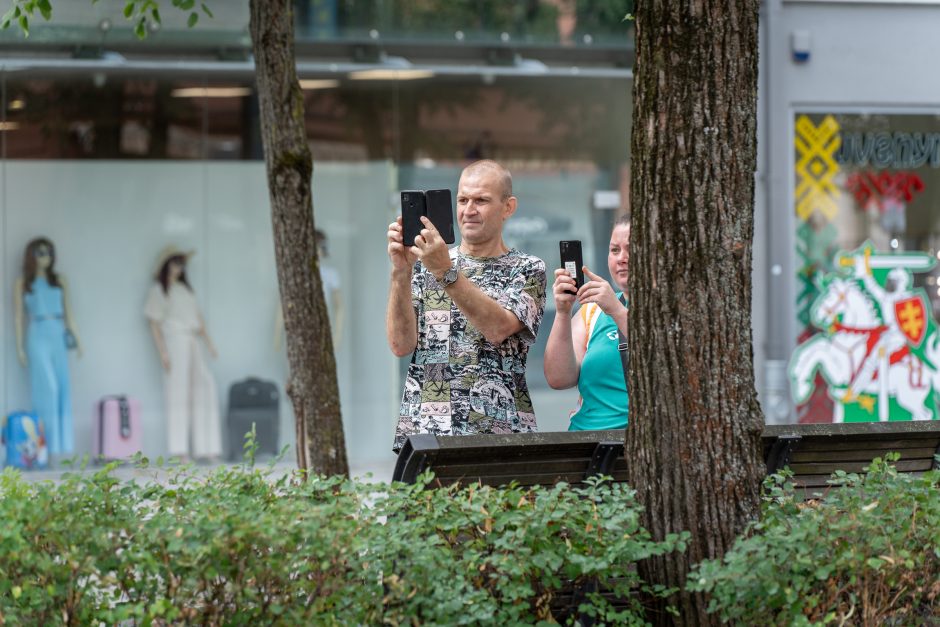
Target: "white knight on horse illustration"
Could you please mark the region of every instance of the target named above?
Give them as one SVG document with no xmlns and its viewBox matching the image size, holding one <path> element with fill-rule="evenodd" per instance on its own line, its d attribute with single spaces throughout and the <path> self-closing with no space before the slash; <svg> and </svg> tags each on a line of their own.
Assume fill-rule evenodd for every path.
<svg viewBox="0 0 940 627">
<path fill-rule="evenodd" d="M 821 292 L 810 311 L 813 324 L 823 332 L 813 336 L 796 349 L 790 363 L 790 375 L 794 400 L 798 403 L 806 402 L 813 390 L 817 372 L 826 380 L 829 395 L 835 403 L 833 422 L 843 422 L 847 404 L 856 404 L 874 417 L 875 404 L 878 410 L 877 420 L 889 421 L 892 401 L 918 421 L 936 418 L 937 412 L 931 391 L 939 388 L 937 361 L 938 346 L 936 330 L 924 291 L 913 287 L 913 272 L 922 272 L 932 269 L 936 261 L 932 256 L 922 253 L 876 254 L 869 241 L 857 250 L 836 255 L 836 266 L 840 271 L 827 276 L 822 281 Z"/>
</svg>

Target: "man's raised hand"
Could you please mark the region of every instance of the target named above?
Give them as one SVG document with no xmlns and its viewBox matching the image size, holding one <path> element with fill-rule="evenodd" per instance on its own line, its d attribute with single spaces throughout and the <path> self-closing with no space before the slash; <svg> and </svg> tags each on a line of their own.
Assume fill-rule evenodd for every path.
<svg viewBox="0 0 940 627">
<path fill-rule="evenodd" d="M 403 241 L 403 234 L 402 219 L 400 215 L 395 221 L 389 225 L 387 234 L 388 244 L 388 254 L 394 270 L 402 271 L 405 270 L 411 270 L 418 257 L 413 243 L 406 246 Z"/>
<path fill-rule="evenodd" d="M 417 257 L 421 260 L 426 269 L 439 279 L 451 268 L 452 263 L 447 245 L 433 223 L 426 217 L 422 215 L 421 220 L 424 226 L 420 233 L 415 240 L 415 249 Z"/>
</svg>

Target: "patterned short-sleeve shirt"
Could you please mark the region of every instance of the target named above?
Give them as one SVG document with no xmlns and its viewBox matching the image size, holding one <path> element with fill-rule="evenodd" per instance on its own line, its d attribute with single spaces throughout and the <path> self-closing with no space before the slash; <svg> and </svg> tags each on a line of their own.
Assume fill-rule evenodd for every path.
<svg viewBox="0 0 940 627">
<path fill-rule="evenodd" d="M 525 377 L 527 352 L 535 340 L 544 310 L 546 295 L 546 269 L 543 260 L 512 249 L 496 258 L 478 258 L 459 253 L 456 247 L 449 251 L 461 274 L 522 321 L 523 329 L 498 345 L 488 342 L 454 303 L 435 277 L 419 262 L 415 265 L 411 287 L 418 328 L 417 346 L 408 369 L 393 449 L 398 452 L 409 434 L 421 433 L 448 435 L 537 431 L 536 419 Z"/>
</svg>

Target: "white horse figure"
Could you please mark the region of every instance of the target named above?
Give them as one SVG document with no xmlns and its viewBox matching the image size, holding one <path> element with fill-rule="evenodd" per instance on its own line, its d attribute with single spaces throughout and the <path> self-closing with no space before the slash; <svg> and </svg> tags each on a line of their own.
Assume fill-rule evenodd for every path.
<svg viewBox="0 0 940 627">
<path fill-rule="evenodd" d="M 870 299 L 853 279 L 834 277 L 825 286 L 825 290 L 811 307 L 812 323 L 820 329 L 830 329 L 830 334 L 818 334 L 800 346 L 795 352 L 790 364 L 793 397 L 798 404 L 805 402 L 813 391 L 815 376 L 818 370 L 829 385 L 828 393 L 835 402 L 833 422 L 842 422 L 844 418 L 844 403 L 862 393 L 874 394 L 886 403 L 889 396 L 894 396 L 899 405 L 911 413 L 914 420 L 929 420 L 934 412 L 925 406 L 925 401 L 934 383 L 935 372 L 930 372 L 920 361 L 909 353 L 890 365 L 889 356 L 879 356 L 872 351 L 880 333 L 885 329 Z M 852 389 L 853 380 L 866 360 L 881 358 L 886 369 L 879 365 L 878 377 L 872 380 L 862 389 Z"/>
</svg>

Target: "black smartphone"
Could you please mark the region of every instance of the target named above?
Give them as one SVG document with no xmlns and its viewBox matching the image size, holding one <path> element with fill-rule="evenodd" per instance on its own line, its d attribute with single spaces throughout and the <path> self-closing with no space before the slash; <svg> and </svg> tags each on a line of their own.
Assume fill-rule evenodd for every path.
<svg viewBox="0 0 940 627">
<path fill-rule="evenodd" d="M 419 217 L 427 216 L 427 206 L 425 192 L 418 190 L 406 190 L 401 192 L 401 203 L 403 234 L 403 243 L 407 246 L 414 246 L 415 239 L 424 227 Z"/>
<path fill-rule="evenodd" d="M 451 192 L 449 189 L 435 189 L 426 191 L 426 196 L 427 216 L 432 223 L 441 235 L 445 243 L 450 244 L 455 243 L 454 222 L 454 216 Z"/>
<path fill-rule="evenodd" d="M 576 281 L 576 287 L 580 288 L 584 283 L 582 245 L 580 240 L 559 241 L 561 265 Z"/>
</svg>

